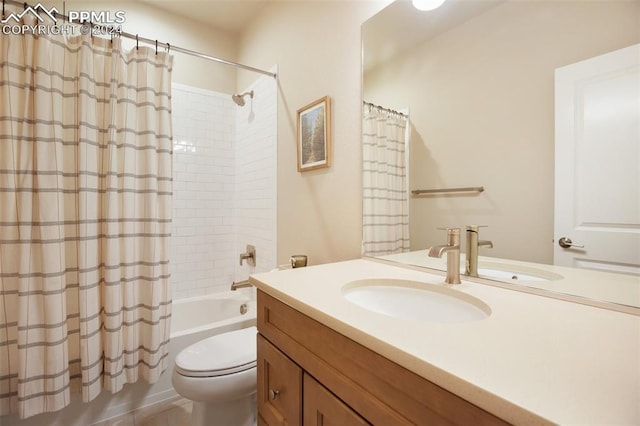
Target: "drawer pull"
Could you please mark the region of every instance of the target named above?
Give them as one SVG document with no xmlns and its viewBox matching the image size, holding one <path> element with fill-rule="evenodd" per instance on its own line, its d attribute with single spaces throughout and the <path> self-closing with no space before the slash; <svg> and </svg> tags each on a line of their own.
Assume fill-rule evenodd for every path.
<svg viewBox="0 0 640 426">
<path fill-rule="evenodd" d="M 278 390 L 270 389 L 269 392 L 269 398 L 270 400 L 274 400 L 278 398 L 280 391 Z"/>
</svg>

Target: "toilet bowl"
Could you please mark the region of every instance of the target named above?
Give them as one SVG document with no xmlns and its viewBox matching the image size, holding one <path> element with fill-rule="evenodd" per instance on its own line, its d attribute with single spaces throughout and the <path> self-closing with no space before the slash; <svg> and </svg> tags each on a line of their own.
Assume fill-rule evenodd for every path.
<svg viewBox="0 0 640 426">
<path fill-rule="evenodd" d="M 256 401 L 257 379 L 256 356 L 256 326 L 243 329 L 217 335 L 200 341 L 184 349 L 176 356 L 172 376 L 172 384 L 177 393 L 193 402 L 191 426 L 252 426 L 256 424 Z"/>
</svg>

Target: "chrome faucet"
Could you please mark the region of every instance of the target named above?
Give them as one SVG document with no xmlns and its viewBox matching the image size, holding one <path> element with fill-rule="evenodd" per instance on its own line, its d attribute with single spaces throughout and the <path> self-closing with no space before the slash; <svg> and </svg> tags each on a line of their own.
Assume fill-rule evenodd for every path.
<svg viewBox="0 0 640 426">
<path fill-rule="evenodd" d="M 244 253 L 240 254 L 240 266 L 242 266 L 243 262 L 243 260 L 246 260 L 249 265 L 252 266 L 256 266 L 256 250 L 254 246 L 252 245 L 247 245 L 246 250 L 248 250 Z"/>
<path fill-rule="evenodd" d="M 476 277 L 478 276 L 478 248 L 482 246 L 486 246 L 493 249 L 493 243 L 488 240 L 478 240 L 479 228 L 485 226 L 473 225 L 466 226 L 466 250 L 465 271 L 465 275 Z"/>
<path fill-rule="evenodd" d="M 446 228 L 447 234 L 447 245 L 434 246 L 429 249 L 428 256 L 433 257 L 441 258 L 445 252 L 447 255 L 447 268 L 445 282 L 449 284 L 460 284 L 460 228 Z"/>
</svg>

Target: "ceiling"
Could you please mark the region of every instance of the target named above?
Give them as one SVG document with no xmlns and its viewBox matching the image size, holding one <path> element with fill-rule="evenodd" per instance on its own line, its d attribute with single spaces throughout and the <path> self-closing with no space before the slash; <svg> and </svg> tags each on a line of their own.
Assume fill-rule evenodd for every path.
<svg viewBox="0 0 640 426">
<path fill-rule="evenodd" d="M 368 69 L 376 64 L 387 60 L 402 51 L 439 34 L 505 1 L 506 0 L 448 0 L 439 8 L 433 11 L 422 12 L 415 9 L 409 0 L 397 0 L 367 21 L 363 26 L 363 43 L 367 46 L 375 46 L 375 50 L 368 48 L 364 60 L 364 68 Z M 260 14 L 268 3 L 281 0 L 137 0 L 158 8 L 231 33 L 241 33 Z M 335 0 L 347 2 L 355 0 Z"/>
<path fill-rule="evenodd" d="M 242 31 L 262 10 L 271 0 L 139 0 L 152 6 L 205 24 L 228 32 L 237 33 Z"/>
<path fill-rule="evenodd" d="M 387 61 L 400 52 L 445 32 L 450 29 L 504 2 L 506 0 L 447 0 L 440 8 L 430 11 L 419 11 L 414 8 L 410 0 L 397 0 L 367 21 L 363 26 L 362 35 L 365 48 L 364 65 L 365 71 L 380 63 Z"/>
</svg>

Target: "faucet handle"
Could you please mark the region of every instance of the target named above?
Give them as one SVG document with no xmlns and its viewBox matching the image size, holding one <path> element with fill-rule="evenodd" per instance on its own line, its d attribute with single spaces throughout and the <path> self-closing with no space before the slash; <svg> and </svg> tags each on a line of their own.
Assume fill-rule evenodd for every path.
<svg viewBox="0 0 640 426">
<path fill-rule="evenodd" d="M 251 266 L 256 266 L 256 251 L 255 246 L 251 245 L 247 245 L 246 249 L 248 250 L 244 253 L 241 253 L 239 257 L 239 262 L 241 267 L 243 263 L 243 260 L 247 260 L 248 264 Z"/>
<path fill-rule="evenodd" d="M 479 228 L 485 228 L 489 226 L 487 225 L 467 225 L 466 229 L 467 231 L 471 231 L 478 232 L 479 230 Z"/>
</svg>

